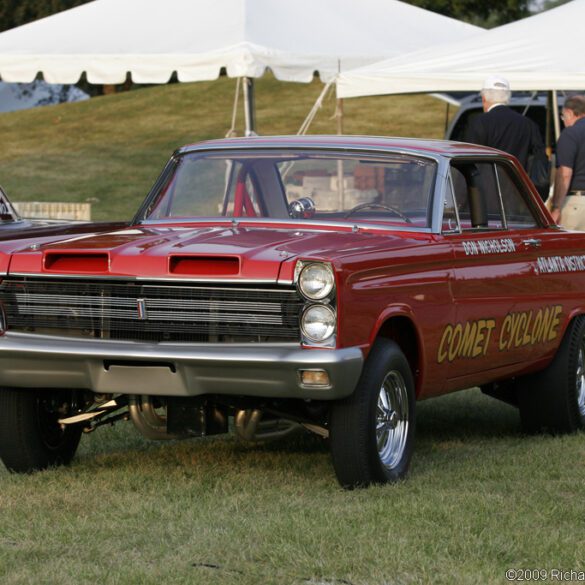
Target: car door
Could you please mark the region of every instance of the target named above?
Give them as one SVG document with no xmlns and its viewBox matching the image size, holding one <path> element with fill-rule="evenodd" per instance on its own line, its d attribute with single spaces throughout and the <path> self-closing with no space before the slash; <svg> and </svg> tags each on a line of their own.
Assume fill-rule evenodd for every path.
<svg viewBox="0 0 585 585">
<path fill-rule="evenodd" d="M 491 380 L 500 372 L 503 376 L 536 359 L 545 349 L 550 337 L 558 326 L 559 308 L 555 303 L 542 301 L 542 281 L 538 277 L 538 256 L 546 245 L 543 226 L 538 214 L 519 185 L 521 181 L 514 167 L 503 160 L 454 159 L 451 163 L 450 182 L 454 200 L 453 218 L 444 223 L 447 237 L 451 243 L 454 261 L 452 291 L 455 304 L 456 321 L 445 327 L 436 359 L 449 364 L 449 387 L 456 388 Z M 535 320 L 540 321 L 535 335 Z"/>
</svg>

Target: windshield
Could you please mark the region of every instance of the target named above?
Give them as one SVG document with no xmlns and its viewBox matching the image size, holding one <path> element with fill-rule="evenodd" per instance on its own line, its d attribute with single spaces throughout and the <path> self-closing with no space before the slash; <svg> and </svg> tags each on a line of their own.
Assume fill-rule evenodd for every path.
<svg viewBox="0 0 585 585">
<path fill-rule="evenodd" d="M 228 153 L 193 153 L 179 156 L 158 189 L 151 195 L 141 216 L 141 220 L 152 220 L 231 217 L 364 222 L 400 225 L 407 227 L 428 228 L 430 223 L 430 209 L 436 174 L 436 161 L 403 154 L 391 154 L 369 158 L 364 155 L 344 155 L 340 157 L 324 152 L 280 152 L 241 151 Z"/>
</svg>

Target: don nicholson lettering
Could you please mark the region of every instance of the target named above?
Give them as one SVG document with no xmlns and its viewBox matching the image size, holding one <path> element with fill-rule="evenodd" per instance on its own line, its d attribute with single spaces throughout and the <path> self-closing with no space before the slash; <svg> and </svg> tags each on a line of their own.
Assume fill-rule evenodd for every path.
<svg viewBox="0 0 585 585">
<path fill-rule="evenodd" d="M 511 253 L 516 251 L 515 245 L 512 239 L 508 238 L 503 238 L 499 239 L 489 239 L 473 241 L 463 241 L 462 243 L 464 251 L 466 255 L 473 255 L 496 254 Z"/>
<path fill-rule="evenodd" d="M 495 319 L 489 318 L 453 324 L 449 324 L 444 328 L 438 350 L 437 359 L 438 363 L 451 362 L 456 359 L 473 358 L 487 355 L 491 338 L 496 338 L 498 351 L 507 351 L 529 345 L 548 342 L 557 338 L 563 306 L 555 305 L 534 310 L 508 313 L 501 322 L 499 327 Z"/>
<path fill-rule="evenodd" d="M 585 255 L 574 255 L 572 256 L 562 256 L 540 257 L 537 260 L 538 271 L 542 274 L 553 273 L 557 273 L 578 272 L 585 271 Z"/>
</svg>

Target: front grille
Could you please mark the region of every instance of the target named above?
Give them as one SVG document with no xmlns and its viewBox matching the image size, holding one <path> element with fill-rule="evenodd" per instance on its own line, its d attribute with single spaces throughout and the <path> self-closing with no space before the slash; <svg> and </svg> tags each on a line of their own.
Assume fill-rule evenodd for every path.
<svg viewBox="0 0 585 585">
<path fill-rule="evenodd" d="M 202 286 L 178 283 L 152 284 L 147 283 L 33 278 L 23 277 L 4 280 L 0 286 L 0 301 L 4 307 L 8 331 L 34 331 L 39 333 L 80 337 L 94 337 L 124 340 L 193 342 L 226 341 L 296 341 L 300 340 L 299 315 L 303 302 L 294 288 L 227 286 Z"/>
</svg>

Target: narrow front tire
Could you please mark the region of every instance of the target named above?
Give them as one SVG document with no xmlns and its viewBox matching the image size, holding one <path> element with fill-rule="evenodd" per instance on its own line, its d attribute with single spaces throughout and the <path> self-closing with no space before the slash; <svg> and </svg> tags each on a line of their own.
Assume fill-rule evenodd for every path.
<svg viewBox="0 0 585 585">
<path fill-rule="evenodd" d="M 69 464 L 76 451 L 80 440 L 82 429 L 77 426 L 68 426 L 63 429 L 57 420 L 62 417 L 61 409 L 68 406 L 71 393 L 19 389 L 0 388 L 0 457 L 10 472 L 27 473 L 44 469 L 48 467 Z"/>
<path fill-rule="evenodd" d="M 413 378 L 409 363 L 397 344 L 392 340 L 380 339 L 372 348 L 355 391 L 351 396 L 333 405 L 330 417 L 330 443 L 334 469 L 341 485 L 346 488 L 364 487 L 374 483 L 393 482 L 403 478 L 408 471 L 414 444 L 415 420 L 415 395 Z"/>
</svg>

